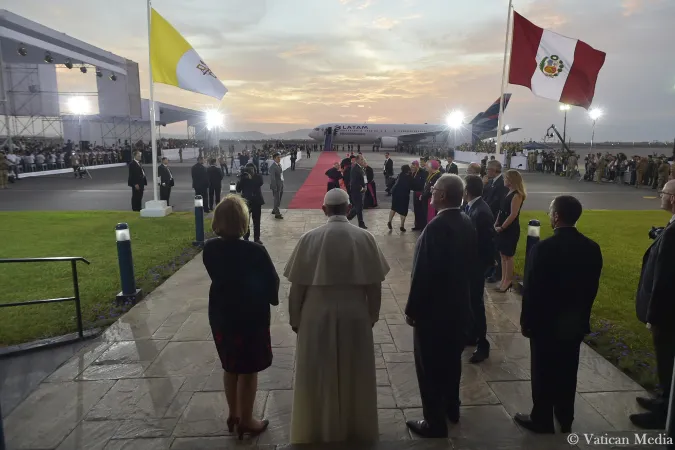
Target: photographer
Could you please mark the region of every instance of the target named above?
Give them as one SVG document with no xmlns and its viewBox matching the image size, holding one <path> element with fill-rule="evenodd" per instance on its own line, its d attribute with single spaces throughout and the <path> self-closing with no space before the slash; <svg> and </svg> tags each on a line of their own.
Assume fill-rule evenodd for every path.
<svg viewBox="0 0 675 450">
<path fill-rule="evenodd" d="M 633 424 L 642 429 L 665 429 L 675 353 L 675 305 L 672 300 L 675 290 L 675 180 L 668 181 L 661 192 L 661 208 L 672 215 L 666 227 L 660 231 L 653 227 L 648 236 L 654 240 L 644 255 L 636 299 L 637 318 L 650 329 L 655 349 L 659 383 L 662 387 L 662 394 L 656 398 L 637 397 L 636 402 L 649 412 L 630 415 L 630 419 Z"/>
<path fill-rule="evenodd" d="M 257 173 L 257 169 L 253 163 L 247 163 L 241 173 L 240 178 L 236 185 L 236 191 L 241 194 L 248 204 L 249 210 L 253 220 L 254 238 L 255 242 L 262 245 L 260 238 L 261 207 L 265 203 L 262 195 L 261 188 L 263 184 L 263 178 Z M 249 240 L 250 234 L 250 228 L 244 236 L 244 240 Z"/>
</svg>

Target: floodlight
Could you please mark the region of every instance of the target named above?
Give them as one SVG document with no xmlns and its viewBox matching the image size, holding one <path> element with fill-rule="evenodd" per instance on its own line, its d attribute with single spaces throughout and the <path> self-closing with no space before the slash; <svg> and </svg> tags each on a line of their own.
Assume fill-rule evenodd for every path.
<svg viewBox="0 0 675 450">
<path fill-rule="evenodd" d="M 104 75 L 103 74 L 102 71 L 98 68 L 96 68 L 96 76 L 100 78 Z"/>
<path fill-rule="evenodd" d="M 76 115 L 83 115 L 88 113 L 90 109 L 90 105 L 88 100 L 84 97 L 80 96 L 70 97 L 68 101 L 68 106 L 71 112 Z"/>
<path fill-rule="evenodd" d="M 560 107 L 559 107 L 561 111 L 565 111 L 570 110 L 570 105 L 566 104 L 560 104 Z"/>
<path fill-rule="evenodd" d="M 509 125 L 505 125 L 504 130 L 505 131 L 509 131 L 510 127 Z"/>
<path fill-rule="evenodd" d="M 589 117 L 594 121 L 601 117 L 603 114 L 602 110 L 601 110 L 598 108 L 594 108 L 589 111 Z"/>
<path fill-rule="evenodd" d="M 20 44 L 20 45 L 17 50 L 17 51 L 19 55 L 24 57 L 27 56 L 27 51 L 26 47 L 22 44 Z"/>
<path fill-rule="evenodd" d="M 206 111 L 206 125 L 208 130 L 217 129 L 223 127 L 224 123 L 224 116 L 220 111 L 213 109 L 215 110 L 210 110 Z"/>
<path fill-rule="evenodd" d="M 84 74 L 88 73 L 87 72 L 87 69 L 83 64 L 80 68 L 80 71 Z"/>
<path fill-rule="evenodd" d="M 46 52 L 45 54 L 44 61 L 47 63 L 51 63 L 53 62 L 53 58 L 50 53 L 51 52 Z"/>
<path fill-rule="evenodd" d="M 461 127 L 463 123 L 464 119 L 464 115 L 462 112 L 458 111 L 453 111 L 447 116 L 446 121 L 447 123 L 450 128 L 457 129 Z"/>
<path fill-rule="evenodd" d="M 67 59 L 64 64 L 66 68 L 71 69 L 73 68 L 73 64 L 71 60 L 72 59 Z"/>
<path fill-rule="evenodd" d="M 117 79 L 117 78 L 116 74 L 112 73 L 111 73 L 109 77 L 110 80 L 112 81 L 116 81 Z"/>
</svg>

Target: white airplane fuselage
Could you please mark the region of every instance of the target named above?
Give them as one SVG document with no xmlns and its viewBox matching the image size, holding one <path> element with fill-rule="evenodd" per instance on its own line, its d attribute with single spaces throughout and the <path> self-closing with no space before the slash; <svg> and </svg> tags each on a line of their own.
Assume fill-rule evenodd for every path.
<svg viewBox="0 0 675 450">
<path fill-rule="evenodd" d="M 309 137 L 320 142 L 324 142 L 326 132 L 327 128 L 331 128 L 333 137 L 332 142 L 336 144 L 376 144 L 382 142 L 382 138 L 401 138 L 402 141 L 415 141 L 430 137 L 428 133 L 440 133 L 447 130 L 447 126 L 440 125 L 420 124 L 378 124 L 334 123 L 332 124 L 322 124 L 317 126 L 309 133 Z M 419 139 L 415 139 L 415 134 L 420 134 Z"/>
</svg>

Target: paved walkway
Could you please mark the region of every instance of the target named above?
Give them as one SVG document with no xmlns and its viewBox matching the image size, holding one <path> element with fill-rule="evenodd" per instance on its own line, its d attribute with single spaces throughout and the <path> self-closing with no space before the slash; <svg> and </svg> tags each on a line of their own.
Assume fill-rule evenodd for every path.
<svg viewBox="0 0 675 450">
<path fill-rule="evenodd" d="M 143 450 L 229 448 L 239 445 L 225 429 L 226 406 L 219 363 L 211 337 L 207 315 L 209 279 L 198 256 L 111 327 L 104 335 L 55 371 L 4 420 L 9 449 L 136 449 Z M 404 421 L 421 417 L 421 404 L 413 364 L 411 328 L 404 324 L 401 312 L 406 302 L 416 233 L 389 232 L 386 228 L 386 211 L 366 211 L 366 221 L 392 267 L 383 287 L 381 317 L 374 329 L 381 442 L 376 448 L 462 448 L 467 449 L 570 448 L 562 434 L 542 438 L 522 430 L 510 419 L 513 413 L 530 409 L 529 356 L 528 341 L 519 334 L 520 297 L 489 292 L 486 307 L 492 352 L 489 360 L 479 365 L 464 364 L 461 389 L 462 407 L 460 424 L 452 427 L 450 440 L 419 441 L 408 433 Z M 574 431 L 601 433 L 632 430 L 627 415 L 638 410 L 634 398 L 644 390 L 584 344 L 580 366 Z M 244 442 L 249 449 L 253 443 L 267 449 L 288 443 L 294 368 L 295 338 L 288 324 L 286 295 L 290 286 L 282 276 L 281 303 L 272 314 L 273 366 L 261 374 L 255 412 L 270 419 L 270 429 L 255 442 Z M 326 222 L 320 211 L 288 210 L 283 221 L 274 221 L 268 211 L 264 211 L 262 237 L 280 274 L 301 233 Z"/>
</svg>

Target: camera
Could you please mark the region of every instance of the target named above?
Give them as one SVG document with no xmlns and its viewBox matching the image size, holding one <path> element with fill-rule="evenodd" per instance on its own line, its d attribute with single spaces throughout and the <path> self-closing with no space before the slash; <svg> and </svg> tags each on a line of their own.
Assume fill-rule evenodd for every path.
<svg viewBox="0 0 675 450">
<path fill-rule="evenodd" d="M 650 239 L 654 240 L 658 238 L 659 235 L 663 232 L 664 228 L 665 227 L 654 227 L 652 226 L 648 234 Z"/>
</svg>

